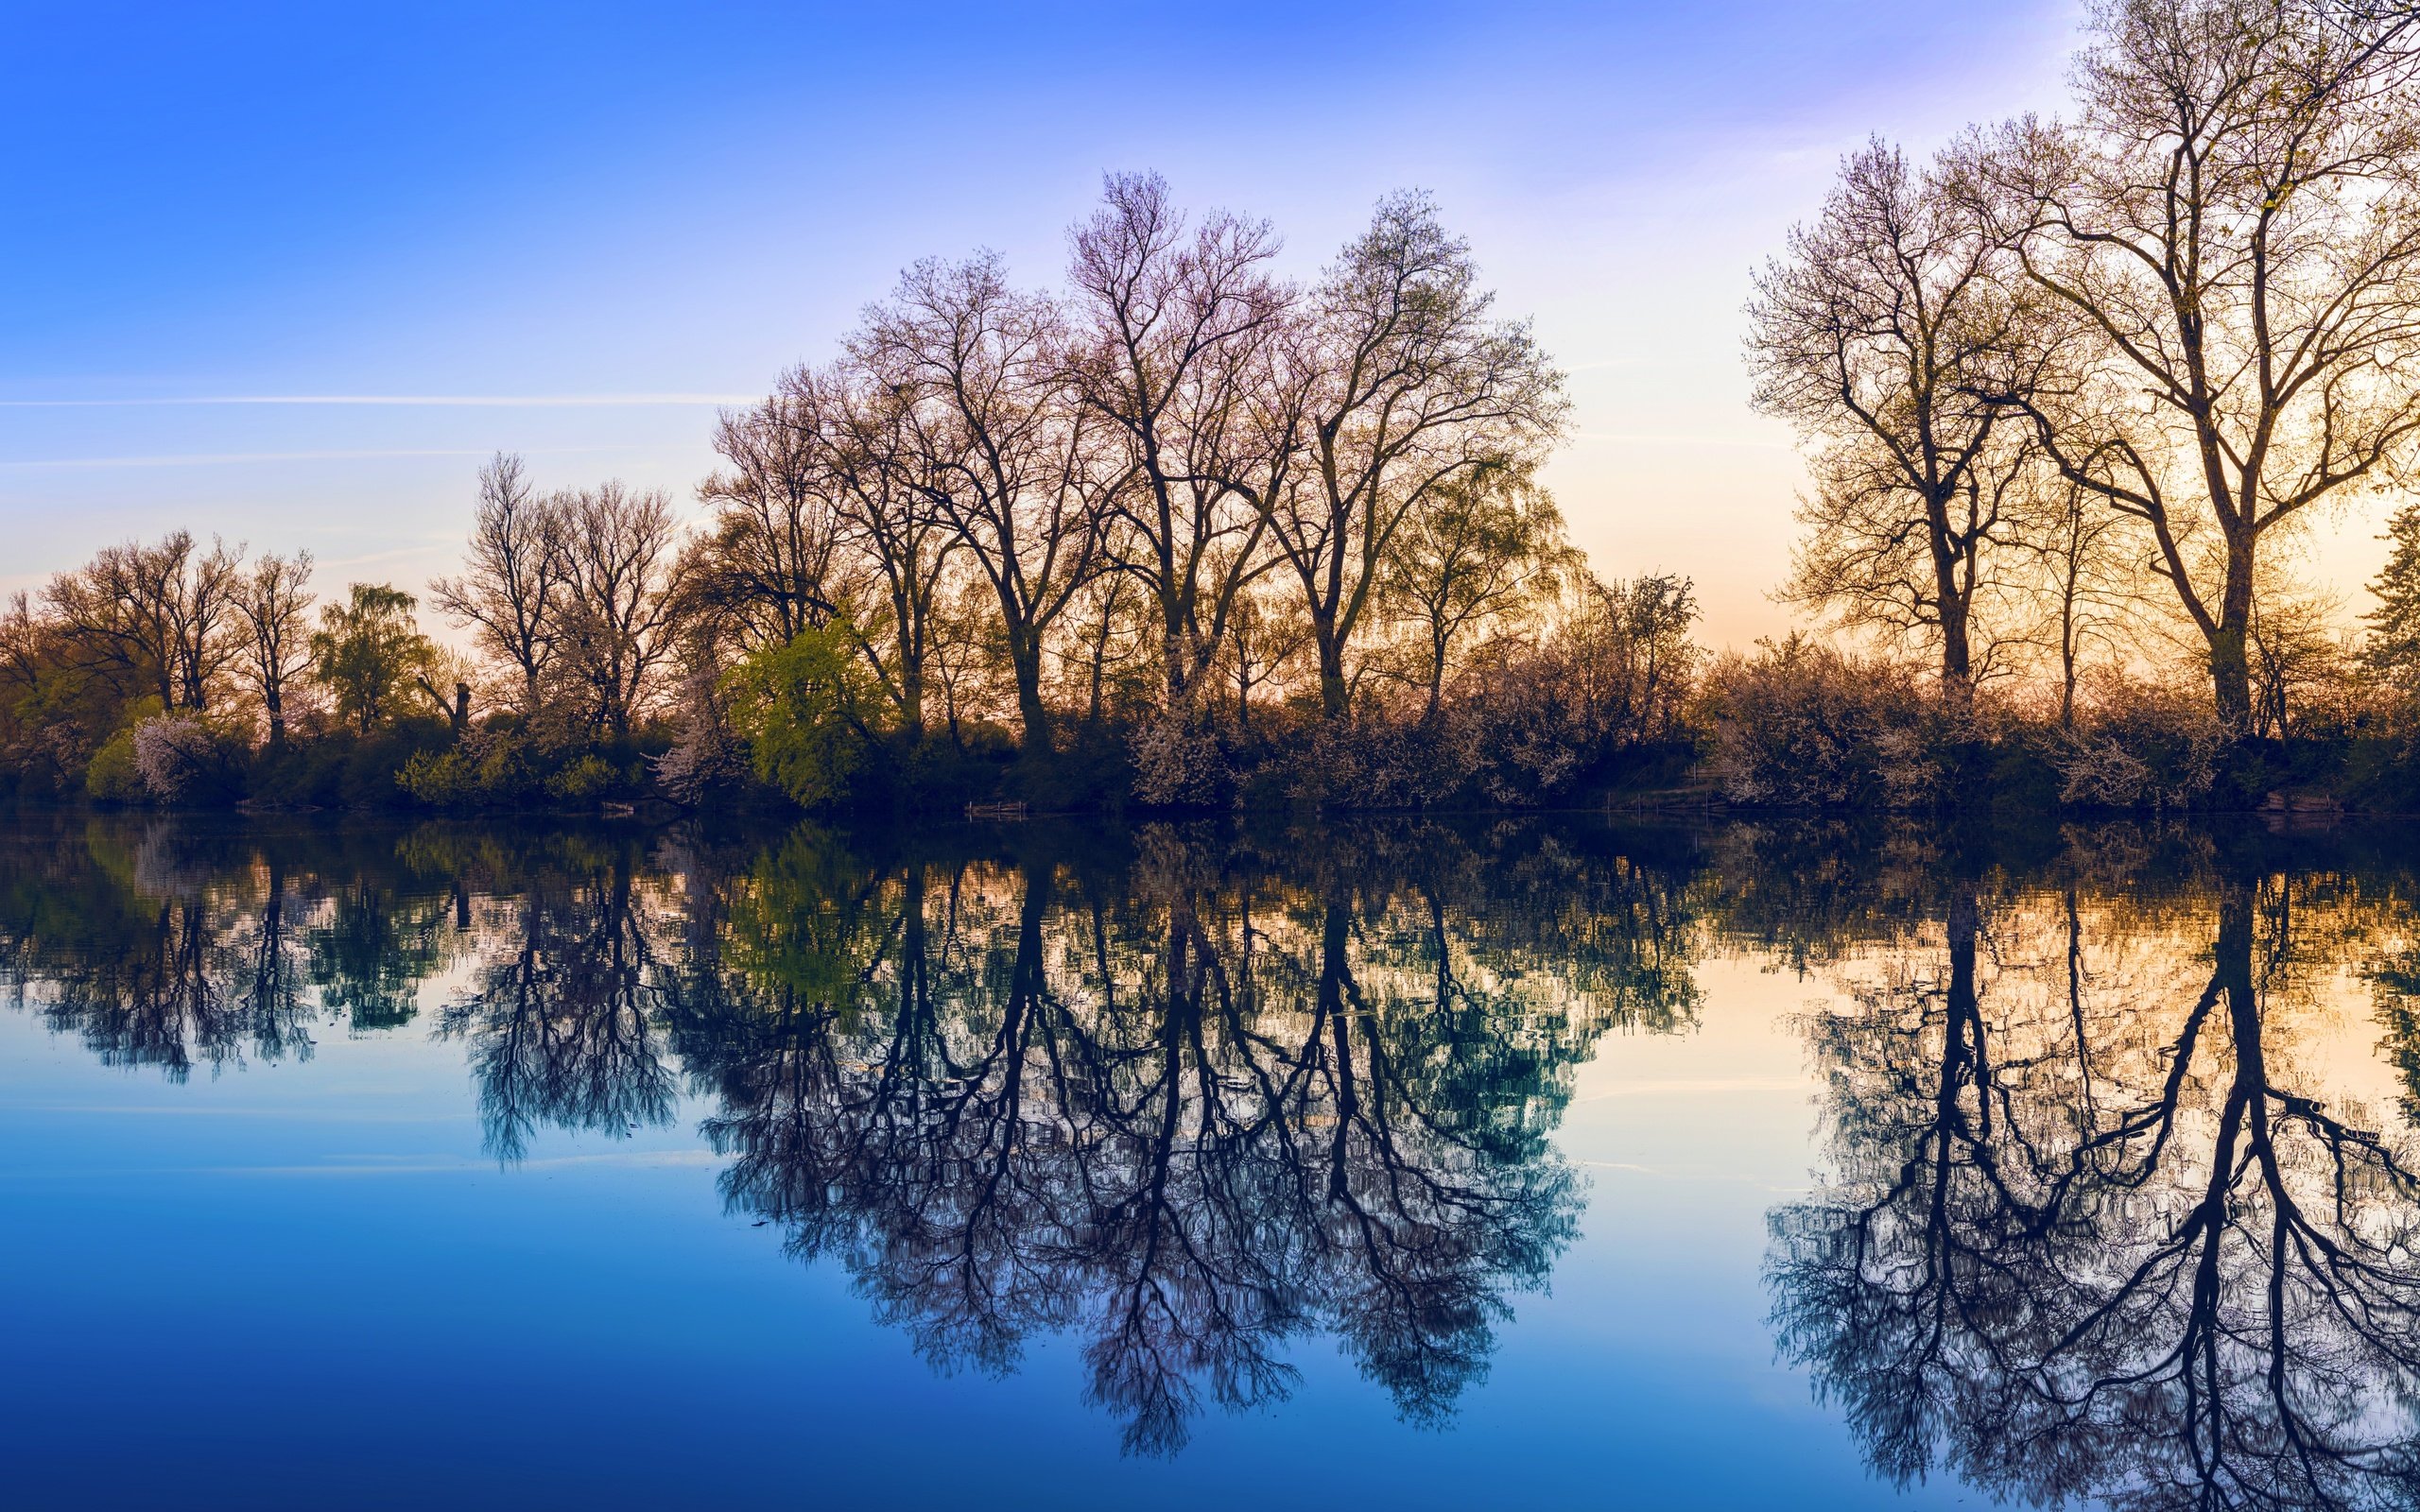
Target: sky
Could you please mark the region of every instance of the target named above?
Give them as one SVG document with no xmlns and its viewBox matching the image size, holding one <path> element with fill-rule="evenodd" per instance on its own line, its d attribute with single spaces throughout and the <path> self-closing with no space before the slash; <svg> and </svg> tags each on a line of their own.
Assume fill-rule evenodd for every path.
<svg viewBox="0 0 2420 1512">
<path fill-rule="evenodd" d="M 786 367 L 823 357 L 915 258 L 997 249 L 1024 283 L 1057 284 L 1069 224 L 1089 211 L 1105 170 L 1158 169 L 1183 203 L 1270 217 L 1291 273 L 1310 277 L 1390 189 L 1426 187 L 1471 244 L 1506 313 L 1526 316 L 1570 376 L 1574 433 L 1547 474 L 1578 541 L 1607 576 L 1669 569 L 1697 579 L 1711 640 L 1738 644 L 1789 622 L 1769 593 L 1787 572 L 1800 470 L 1787 428 L 1750 412 L 1739 342 L 1751 271 L 1819 201 L 1841 154 L 1876 131 L 1927 151 L 1968 122 L 2058 106 L 2079 7 L 2060 0 L 1974 6 L 1882 0 L 1636 5 L 846 6 L 725 4 L 184 6 L 8 0 L 0 96 L 0 591 L 29 587 L 111 541 L 179 528 L 320 557 L 323 587 L 370 578 L 413 587 L 454 566 L 484 455 L 515 450 L 547 487 L 620 478 L 694 502 L 716 407 L 760 394 Z M 2342 522 L 2340 577 L 2360 581 L 2376 523 Z"/>
</svg>

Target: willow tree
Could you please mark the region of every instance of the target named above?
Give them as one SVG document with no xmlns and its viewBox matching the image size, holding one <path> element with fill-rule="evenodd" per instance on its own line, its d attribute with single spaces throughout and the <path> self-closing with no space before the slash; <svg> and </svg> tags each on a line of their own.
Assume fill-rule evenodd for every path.
<svg viewBox="0 0 2420 1512">
<path fill-rule="evenodd" d="M 1978 669 L 1975 617 L 2027 472 L 2022 419 L 2004 393 L 2040 361 L 2029 353 L 2032 311 L 1997 273 L 2006 260 L 1984 214 L 1950 189 L 1945 165 L 1913 169 L 1899 149 L 1876 140 L 1847 159 L 1819 215 L 1791 232 L 1788 252 L 1757 275 L 1749 349 L 1758 408 L 1792 423 L 1810 446 L 1814 489 L 1799 511 L 1805 528 L 1789 593 L 1856 626 L 1929 638 L 1937 652 L 1942 696 L 1954 707 L 1969 701 Z"/>
<path fill-rule="evenodd" d="M 418 627 L 414 615 L 415 596 L 386 584 L 354 583 L 344 600 L 320 607 L 320 628 L 311 636 L 312 675 L 333 695 L 337 718 L 364 736 L 401 713 L 415 688 L 425 684 L 439 653 Z"/>
<path fill-rule="evenodd" d="M 2031 284 L 2074 316 L 2085 338 L 2070 381 L 2027 403 L 2065 477 L 2147 526 L 2156 545 L 2152 564 L 2206 644 L 2216 710 L 2231 731 L 2249 734 L 2254 713 L 2248 654 L 2260 543 L 2317 505 L 2389 480 L 2410 458 L 2420 422 L 2420 37 L 2411 9 L 2315 0 L 2101 0 L 2076 69 L 2081 111 L 2072 125 L 2015 122 L 1982 154 L 1983 184 Z"/>
</svg>

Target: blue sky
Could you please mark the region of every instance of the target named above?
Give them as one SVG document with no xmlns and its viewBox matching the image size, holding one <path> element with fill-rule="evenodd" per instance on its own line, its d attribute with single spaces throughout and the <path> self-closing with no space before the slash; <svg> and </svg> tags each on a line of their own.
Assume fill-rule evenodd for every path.
<svg viewBox="0 0 2420 1512">
<path fill-rule="evenodd" d="M 1508 311 L 1528 314 L 1572 376 L 1577 435 L 1550 475 L 1578 538 L 1609 575 L 1668 567 L 1699 577 L 1716 637 L 1737 641 L 1783 623 L 1764 593 L 1785 570 L 1797 471 L 1785 432 L 1748 414 L 1737 341 L 1748 271 L 1818 199 L 1840 153 L 1875 129 L 1927 148 L 1969 120 L 2057 104 L 2076 15 L 2072 4 L 1757 3 L 1633 6 L 849 7 L 730 5 L 142 7 L 11 0 L 0 87 L 0 511 L 9 532 L 0 587 L 25 587 L 109 540 L 178 526 L 320 553 L 328 583 L 372 576 L 413 586 L 452 565 L 480 455 L 519 449 L 548 484 L 616 476 L 685 493 L 706 468 L 713 401 L 746 395 L 831 343 L 914 257 L 996 247 L 1028 282 L 1055 283 L 1065 225 L 1088 209 L 1103 169 L 1158 168 L 1184 199 L 1273 217 L 1296 272 L 1311 273 L 1391 187 L 1426 186 L 1473 243 Z"/>
</svg>

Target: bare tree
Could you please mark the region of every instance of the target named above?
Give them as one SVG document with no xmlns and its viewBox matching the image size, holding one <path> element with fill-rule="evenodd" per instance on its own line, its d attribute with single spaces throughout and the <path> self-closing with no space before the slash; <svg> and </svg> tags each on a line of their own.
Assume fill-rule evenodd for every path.
<svg viewBox="0 0 2420 1512">
<path fill-rule="evenodd" d="M 1298 403 L 1269 406 L 1282 425 L 1301 425 L 1303 463 L 1257 501 L 1270 522 L 1271 539 L 1302 586 L 1318 656 L 1322 713 L 1340 720 L 1349 711 L 1348 654 L 1378 591 L 1384 564 L 1406 521 L 1433 503 L 1441 490 L 1489 471 L 1517 471 L 1534 459 L 1559 432 L 1566 410 L 1561 377 L 1522 324 L 1497 318 L 1464 242 L 1447 232 L 1427 197 L 1411 192 L 1382 200 L 1370 230 L 1347 246 L 1315 290 L 1283 368 L 1300 387 Z"/>
<path fill-rule="evenodd" d="M 620 737 L 628 734 L 654 684 L 655 673 L 673 647 L 676 603 L 674 568 L 678 531 L 668 498 L 662 490 L 633 490 L 617 480 L 562 497 L 564 592 L 562 636 L 568 672 L 586 692 L 590 724 Z"/>
<path fill-rule="evenodd" d="M 919 441 L 910 393 L 892 388 L 856 364 L 845 362 L 820 372 L 802 369 L 786 381 L 785 392 L 803 411 L 819 447 L 819 465 L 836 502 L 843 541 L 875 579 L 865 596 L 881 623 L 854 625 L 876 679 L 897 710 L 903 732 L 912 741 L 923 738 L 927 672 L 936 641 L 939 605 L 961 540 L 933 500 L 944 481 L 935 472 L 936 456 Z"/>
<path fill-rule="evenodd" d="M 2318 502 L 2396 474 L 2420 426 L 2420 106 L 2414 10 L 2319 0 L 2103 0 L 2076 67 L 2082 112 L 2073 128 L 2025 120 L 2008 127 L 1981 160 L 1983 180 L 2034 284 L 2076 315 L 2090 339 L 2089 360 L 2070 387 L 2029 404 L 2063 473 L 2114 508 L 2146 522 L 2157 548 L 2154 565 L 2206 644 L 2216 708 L 2231 732 L 2248 735 L 2255 719 L 2248 652 L 2259 541 Z"/>
<path fill-rule="evenodd" d="M 239 581 L 233 602 L 245 628 L 240 676 L 262 705 L 270 747 L 283 747 L 286 732 L 286 692 L 309 668 L 311 658 L 309 612 L 315 601 L 308 586 L 313 567 L 312 555 L 304 550 L 288 558 L 273 554 L 262 556 Z"/>
<path fill-rule="evenodd" d="M 1050 714 L 1043 696 L 1044 653 L 1050 627 L 1096 569 L 1104 500 L 1119 484 L 1095 418 L 1070 402 L 1064 378 L 1067 337 L 1063 313 L 1048 300 L 1012 290 L 998 257 L 985 254 L 959 264 L 921 262 L 907 271 L 890 301 L 872 311 L 851 352 L 886 386 L 908 401 L 909 434 L 920 452 L 917 485 L 958 534 L 996 597 L 1028 751 L 1046 755 L 1052 747 Z"/>
<path fill-rule="evenodd" d="M 990 586 L 960 577 L 946 585 L 937 599 L 929 625 L 927 673 L 942 696 L 946 725 L 953 745 L 963 745 L 967 721 L 994 716 L 1006 706 L 1000 684 L 1006 659 L 997 624 L 990 607 Z"/>
<path fill-rule="evenodd" d="M 1289 594 L 1282 599 L 1263 590 L 1247 593 L 1236 602 L 1230 640 L 1230 664 L 1236 682 L 1237 731 L 1249 739 L 1252 732 L 1252 702 L 1253 690 L 1278 680 L 1308 642 L 1307 621 Z"/>
<path fill-rule="evenodd" d="M 828 621 L 835 611 L 832 577 L 844 526 L 827 481 L 813 407 L 785 391 L 746 411 L 724 413 L 717 425 L 714 446 L 730 465 L 700 485 L 699 497 L 713 511 L 705 532 L 691 547 L 686 585 L 693 598 L 709 605 L 750 644 L 780 645 Z"/>
<path fill-rule="evenodd" d="M 1211 668 L 1245 584 L 1275 563 L 1259 547 L 1269 521 L 1238 481 L 1266 465 L 1265 435 L 1250 424 L 1249 387 L 1266 374 L 1262 356 L 1289 310 L 1294 295 L 1267 269 L 1279 246 L 1268 224 L 1215 213 L 1192 227 L 1169 201 L 1166 181 L 1154 175 L 1109 175 L 1100 210 L 1072 232 L 1070 275 L 1081 321 L 1074 352 L 1076 392 L 1121 437 L 1130 481 L 1113 499 L 1133 550 L 1117 556 L 1116 568 L 1142 582 L 1158 611 L 1166 702 L 1172 713 L 1188 709 L 1196 681 Z"/>
<path fill-rule="evenodd" d="M 2010 522 L 2010 492 L 2023 479 L 2028 460 L 2009 445 L 2023 423 L 2009 396 L 2040 360 L 2024 352 L 2036 318 L 2016 286 L 1995 276 L 2005 254 L 1971 198 L 1951 194 L 1941 169 L 1913 171 L 1899 149 L 1876 140 L 1847 158 L 1818 217 L 1791 231 L 1789 252 L 1757 275 L 1749 349 L 1758 408 L 1791 422 L 1813 447 L 1814 491 L 1799 511 L 1805 531 L 1789 595 L 1837 612 L 1849 624 L 1927 635 L 1935 642 L 1943 699 L 1955 708 L 1969 702 L 1977 672 L 1973 622 L 1979 595 L 1991 580 L 1989 556 Z"/>
<path fill-rule="evenodd" d="M 214 691 L 221 686 L 224 674 L 242 653 L 235 599 L 240 590 L 242 547 L 229 548 L 215 539 L 207 555 L 187 558 L 185 569 L 166 579 L 169 623 L 180 693 L 183 706 L 199 713 L 206 712 Z"/>
<path fill-rule="evenodd" d="M 179 565 L 191 549 L 191 536 L 179 534 L 151 549 L 133 542 L 106 548 L 83 567 L 57 575 L 43 591 L 44 603 L 77 668 L 153 693 L 164 710 L 173 706 L 177 685 L 174 674 L 172 633 L 163 599 L 158 558 L 172 551 Z"/>
<path fill-rule="evenodd" d="M 1150 661 L 1155 627 L 1147 622 L 1157 615 L 1134 576 L 1111 572 L 1093 579 L 1069 613 L 1072 627 L 1062 643 L 1062 659 L 1071 674 L 1066 679 L 1081 691 L 1086 727 L 1098 730 L 1115 708 L 1143 701 L 1131 695 L 1137 679 L 1137 664 Z"/>
<path fill-rule="evenodd" d="M 2035 626 L 2029 638 L 2052 658 L 2058 670 L 2058 720 L 2061 730 L 2072 730 L 2083 658 L 2093 646 L 2113 649 L 2125 619 L 2138 608 L 2139 582 L 2124 517 L 2100 507 L 2082 488 L 2060 481 L 2036 490 L 2027 519 L 2014 533 L 2014 543 L 2032 560 L 2020 584 L 2034 607 Z"/>
<path fill-rule="evenodd" d="M 438 609 L 473 630 L 479 647 L 518 673 L 521 713 L 527 716 L 540 709 L 546 672 L 555 656 L 562 629 L 558 622 L 567 593 L 570 559 L 562 542 L 563 509 L 559 500 L 536 493 L 518 456 L 499 452 L 479 472 L 479 500 L 462 576 L 433 580 L 429 591 Z"/>
<path fill-rule="evenodd" d="M 202 555 L 190 534 L 180 530 L 150 545 L 132 542 L 105 549 L 87 567 L 56 576 L 47 593 L 48 606 L 86 667 L 107 671 L 150 688 L 165 710 L 206 711 L 211 693 L 236 652 L 231 630 L 231 599 L 242 552 L 216 542 Z"/>
</svg>

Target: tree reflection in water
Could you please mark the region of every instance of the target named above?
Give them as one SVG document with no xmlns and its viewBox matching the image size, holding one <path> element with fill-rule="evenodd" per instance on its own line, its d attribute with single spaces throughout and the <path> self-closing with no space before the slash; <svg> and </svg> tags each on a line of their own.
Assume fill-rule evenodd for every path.
<svg viewBox="0 0 2420 1512">
<path fill-rule="evenodd" d="M 544 1125 L 618 1137 L 673 1121 L 678 1083 L 662 1025 L 670 971 L 657 942 L 667 910 L 634 875 L 634 857 L 606 850 L 579 855 L 528 877 L 482 929 L 475 989 L 442 1009 L 439 1032 L 468 1042 L 488 1149 L 507 1161 L 521 1159 L 535 1129 Z"/>
<path fill-rule="evenodd" d="M 1852 968 L 1841 1004 L 1805 1024 L 1826 1091 L 1831 1175 L 1812 1198 L 1775 1211 L 1770 1271 L 1781 1346 L 1839 1402 L 1876 1469 L 1902 1485 L 1939 1466 L 1996 1495 L 2047 1504 L 2090 1500 L 2124 1507 L 2405 1507 L 2420 1497 L 2420 1247 L 2411 1136 L 2354 1106 L 2332 1109 L 2297 1057 L 2299 1025 L 2315 1015 L 2308 977 L 2340 960 L 2379 910 L 2336 881 L 2223 869 L 2184 901 L 2013 891 L 1996 899 L 1950 883 L 1930 928 Z"/>
<path fill-rule="evenodd" d="M 682 1022 L 684 1057 L 722 1108 L 705 1132 L 734 1161 L 723 1181 L 734 1205 L 783 1224 L 802 1257 L 838 1256 L 877 1308 L 938 1365 L 1007 1370 L 1032 1333 L 1073 1330 L 1084 1339 L 1089 1397 L 1122 1418 L 1130 1450 L 1174 1451 L 1203 1398 L 1236 1408 L 1284 1398 L 1295 1378 L 1283 1349 L 1303 1333 L 1332 1333 L 1412 1419 L 1439 1421 L 1484 1368 L 1509 1290 L 1540 1282 L 1574 1228 L 1578 1183 L 1544 1138 L 1594 1040 L 1625 1014 L 1664 1025 L 1687 1005 L 1611 961 L 1599 985 L 1557 969 L 1564 954 L 1485 939 L 1429 857 L 1355 850 L 1360 860 L 1293 872 L 1231 866 L 1219 848 L 1150 831 L 1130 868 L 1091 875 L 1041 858 L 863 872 L 810 843 L 768 857 L 735 896 L 726 965 Z M 1653 886 L 1640 871 L 1616 865 L 1615 888 Z"/>
<path fill-rule="evenodd" d="M 1173 1452 L 1201 1412 L 1284 1399 L 1301 1349 L 1328 1336 L 1416 1422 L 1443 1421 L 1485 1370 L 1511 1298 L 1544 1280 L 1574 1230 L 1582 1186 L 1550 1140 L 1581 1065 L 1609 1032 L 1693 1030 L 1703 952 L 1836 979 L 1841 990 L 1801 1022 L 1824 1103 L 1824 1184 L 1772 1213 L 1769 1273 L 1777 1332 L 1889 1479 L 1949 1471 L 2001 1498 L 2138 1506 L 2409 1506 L 2420 1493 L 2420 1194 L 2411 1112 L 2420 1107 L 2420 968 L 2407 862 L 2102 829 L 1992 844 L 1733 826 L 1700 837 L 1535 822 L 1464 828 L 1409 820 L 1258 836 L 1186 827 L 851 844 L 808 828 L 759 849 L 685 830 L 199 826 L 98 818 L 0 833 L 0 984 L 104 1060 L 174 1075 L 309 1055 L 328 1035 L 429 1034 L 463 1047 L 489 1151 L 515 1162 L 549 1129 L 616 1138 L 697 1119 L 734 1211 L 772 1227 L 800 1259 L 843 1266 L 874 1311 L 939 1367 L 1010 1371 L 1038 1336 L 1077 1339 L 1088 1393 L 1137 1452 Z M 2401 1089 L 2354 1099 L 2329 1079 L 2330 1011 L 2365 988 Z"/>
<path fill-rule="evenodd" d="M 1290 1349 L 1327 1334 L 1417 1422 L 1442 1422 L 1484 1371 L 1511 1295 L 1542 1282 L 1573 1231 L 1582 1188 L 1548 1141 L 1578 1066 L 1608 1029 L 1685 1030 L 1696 1012 L 1686 871 L 1527 826 L 1477 833 L 1415 823 L 1276 837 L 1265 850 L 1219 832 L 1150 827 L 1101 848 L 1036 833 L 969 853 L 865 854 L 810 828 L 757 854 L 698 837 L 454 829 L 327 834 L 104 824 L 13 841 L 20 866 L 0 886 L 0 964 L 26 1002 L 111 1060 L 188 1069 L 308 1054 L 318 1033 L 372 1033 L 417 1022 L 466 1047 L 489 1151 L 510 1163 L 547 1127 L 623 1136 L 676 1118 L 684 1086 L 699 1102 L 733 1210 L 779 1226 L 802 1260 L 833 1260 L 936 1366 L 1008 1371 L 1037 1332 L 1080 1339 L 1090 1399 L 1119 1420 L 1130 1451 L 1172 1452 L 1205 1404 L 1242 1408 L 1285 1398 L 1296 1381 Z"/>
</svg>

